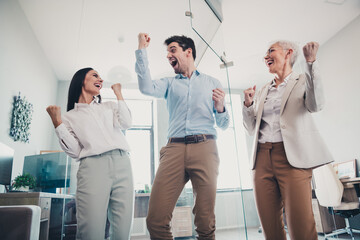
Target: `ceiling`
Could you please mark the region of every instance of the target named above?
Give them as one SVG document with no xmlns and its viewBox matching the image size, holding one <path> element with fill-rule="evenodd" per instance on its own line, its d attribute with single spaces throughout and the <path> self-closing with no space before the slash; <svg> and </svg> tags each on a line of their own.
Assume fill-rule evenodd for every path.
<svg viewBox="0 0 360 240">
<path fill-rule="evenodd" d="M 148 51 L 151 72 L 154 78 L 175 75 L 166 58 L 166 48 L 162 43 L 167 37 L 177 34 L 183 34 L 194 38 L 198 49 L 204 45 L 191 28 L 191 19 L 185 15 L 185 11 L 189 11 L 189 2 L 191 3 L 193 15 L 192 21 L 194 29 L 207 36 L 211 46 L 221 55 L 225 52 L 227 61 L 233 61 L 234 66 L 229 68 L 230 87 L 235 88 L 246 88 L 254 84 L 259 84 L 269 79 L 270 75 L 266 71 L 262 58 L 270 41 L 280 39 L 287 39 L 295 41 L 302 45 L 309 41 L 316 41 L 323 44 L 353 20 L 360 15 L 360 0 L 342 0 L 331 3 L 336 0 L 222 0 L 223 22 L 220 27 L 214 22 L 214 18 L 201 0 L 108 0 L 104 1 L 96 0 L 18 0 L 29 22 L 55 73 L 59 80 L 70 80 L 75 71 L 83 67 L 91 66 L 97 70 L 105 81 L 119 81 L 128 87 L 136 87 L 137 78 L 134 70 L 135 56 L 134 52 L 137 48 L 137 36 L 139 32 L 150 33 L 151 41 Z M 226 71 L 220 68 L 221 61 L 208 49 L 197 67 L 203 72 L 216 77 L 222 82 L 224 87 L 228 87 Z M 217 30 L 215 38 L 209 37 Z"/>
</svg>

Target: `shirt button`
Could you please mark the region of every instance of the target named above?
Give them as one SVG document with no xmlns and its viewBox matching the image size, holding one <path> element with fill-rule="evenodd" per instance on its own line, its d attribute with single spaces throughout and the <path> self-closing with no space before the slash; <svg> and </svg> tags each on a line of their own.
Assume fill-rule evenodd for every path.
<svg viewBox="0 0 360 240">
<path fill-rule="evenodd" d="M 281 128 L 284 129 L 287 127 L 285 125 L 281 125 Z"/>
</svg>

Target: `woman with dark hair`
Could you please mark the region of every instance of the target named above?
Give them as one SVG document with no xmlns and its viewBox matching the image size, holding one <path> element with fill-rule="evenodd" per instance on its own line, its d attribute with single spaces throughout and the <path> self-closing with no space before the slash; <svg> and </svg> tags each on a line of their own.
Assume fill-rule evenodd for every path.
<svg viewBox="0 0 360 240">
<path fill-rule="evenodd" d="M 62 149 L 71 157 L 81 162 L 77 175 L 77 190 L 76 194 L 77 216 L 77 239 L 90 240 L 104 239 L 106 219 L 107 214 L 111 224 L 111 239 L 117 239 L 121 240 L 130 238 L 130 230 L 132 221 L 134 196 L 132 171 L 128 152 L 129 146 L 122 132 L 131 126 L 131 114 L 123 98 L 121 91 L 121 85 L 118 83 L 111 86 L 117 98 L 117 103 L 111 102 L 101 103 L 100 92 L 103 82 L 98 73 L 91 68 L 85 68 L 76 72 L 70 84 L 68 98 L 67 112 L 61 116 L 61 109 L 57 106 L 50 106 L 46 109 L 51 118 Z"/>
</svg>

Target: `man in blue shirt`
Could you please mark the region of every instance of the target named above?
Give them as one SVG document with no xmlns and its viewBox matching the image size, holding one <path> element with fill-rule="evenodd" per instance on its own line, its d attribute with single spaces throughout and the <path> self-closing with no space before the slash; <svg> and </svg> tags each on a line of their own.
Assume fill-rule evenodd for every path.
<svg viewBox="0 0 360 240">
<path fill-rule="evenodd" d="M 215 123 L 222 129 L 227 129 L 229 122 L 229 115 L 224 105 L 225 94 L 219 81 L 212 77 L 197 71 L 194 63 L 196 56 L 195 46 L 193 40 L 184 36 L 173 36 L 165 40 L 168 53 L 167 57 L 177 76 L 152 80 L 149 69 L 146 49 L 149 45 L 150 39 L 149 34 L 142 33 L 138 35 L 139 46 L 136 52 L 136 72 L 138 76 L 139 88 L 143 94 L 166 99 L 169 115 L 168 144 L 160 150 L 160 162 L 152 188 L 147 219 L 147 225 L 151 239 L 173 239 L 169 225 L 175 205 L 180 194 L 186 183 L 191 179 L 195 200 L 193 211 L 195 218 L 195 224 L 199 239 L 215 239 L 215 216 L 214 212 L 219 161 L 216 143 L 216 131 L 214 127 Z"/>
</svg>

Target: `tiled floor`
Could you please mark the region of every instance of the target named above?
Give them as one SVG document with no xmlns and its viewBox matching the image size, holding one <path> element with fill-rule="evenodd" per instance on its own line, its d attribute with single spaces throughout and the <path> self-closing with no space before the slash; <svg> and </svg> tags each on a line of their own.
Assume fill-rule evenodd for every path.
<svg viewBox="0 0 360 240">
<path fill-rule="evenodd" d="M 216 231 L 216 240 L 244 240 L 246 239 L 245 234 L 243 230 L 235 229 L 233 230 L 220 230 Z M 250 240 L 264 240 L 264 238 L 261 233 L 258 232 L 258 228 L 248 228 L 247 235 L 247 239 Z M 329 238 L 329 240 L 335 239 L 340 240 L 350 239 L 352 238 L 348 235 L 343 234 L 345 235 L 341 235 L 338 237 Z M 151 238 L 147 237 L 131 237 L 131 240 L 148 240 Z M 193 240 L 196 238 L 178 238 L 176 239 L 187 240 Z M 355 238 L 356 240 L 360 240 L 360 235 L 356 233 Z M 324 240 L 324 236 L 319 234 L 319 240 Z M 288 239 L 290 240 L 289 236 Z"/>
<path fill-rule="evenodd" d="M 245 239 L 244 237 L 244 233 L 239 231 L 240 230 L 228 230 L 226 231 L 217 231 L 217 235 L 216 239 L 219 240 L 235 240 L 239 239 L 240 240 Z M 258 228 L 248 228 L 247 234 L 248 240 L 264 240 L 263 234 L 258 232 Z M 329 240 L 332 239 L 336 239 L 341 240 L 350 239 L 352 238 L 348 235 L 342 235 L 339 237 L 329 238 Z M 318 235 L 320 240 L 324 240 L 324 236 L 320 234 Z M 356 240 L 360 240 L 360 236 L 358 233 L 355 237 Z M 288 237 L 286 238 L 290 240 L 290 236 L 286 236 Z"/>
</svg>

